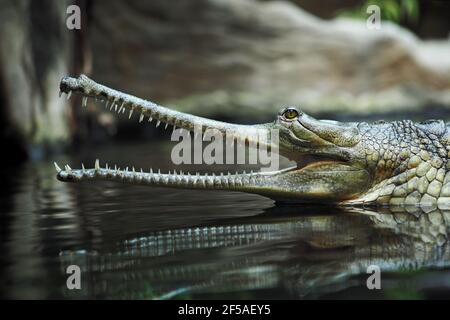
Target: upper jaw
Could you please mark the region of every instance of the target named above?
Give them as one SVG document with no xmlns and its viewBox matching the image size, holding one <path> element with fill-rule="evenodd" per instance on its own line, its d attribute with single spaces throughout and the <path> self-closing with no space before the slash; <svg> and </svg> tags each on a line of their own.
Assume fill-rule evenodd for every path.
<svg viewBox="0 0 450 320">
<path fill-rule="evenodd" d="M 151 123 L 154 119 L 158 127 L 162 122 L 175 128 L 181 128 L 189 131 L 193 131 L 197 129 L 203 132 L 208 129 L 213 130 L 217 130 L 223 134 L 232 135 L 234 139 L 248 142 L 260 135 L 264 135 L 268 136 L 268 130 L 272 127 L 272 123 L 251 125 L 243 125 L 227 123 L 180 112 L 167 108 L 146 100 L 118 91 L 97 83 L 84 75 L 80 75 L 78 78 L 64 77 L 60 83 L 60 91 L 70 95 L 73 91 L 80 92 L 83 96 L 83 105 L 86 106 L 88 97 L 92 97 L 106 102 L 106 107 L 119 113 L 128 111 L 130 119 L 133 114 L 139 114 L 139 121 L 146 119 Z"/>
</svg>

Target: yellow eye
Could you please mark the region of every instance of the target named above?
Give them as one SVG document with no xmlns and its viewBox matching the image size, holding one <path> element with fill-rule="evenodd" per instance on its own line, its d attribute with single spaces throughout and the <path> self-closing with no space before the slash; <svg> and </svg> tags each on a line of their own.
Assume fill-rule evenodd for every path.
<svg viewBox="0 0 450 320">
<path fill-rule="evenodd" d="M 299 116 L 299 112 L 297 110 L 293 109 L 288 109 L 283 113 L 283 117 L 288 120 L 292 120 L 298 117 Z"/>
</svg>

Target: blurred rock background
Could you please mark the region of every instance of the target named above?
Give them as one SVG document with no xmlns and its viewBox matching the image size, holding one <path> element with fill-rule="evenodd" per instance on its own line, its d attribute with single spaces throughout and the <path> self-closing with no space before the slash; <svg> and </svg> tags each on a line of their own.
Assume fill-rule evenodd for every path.
<svg viewBox="0 0 450 320">
<path fill-rule="evenodd" d="M 110 137 L 153 136 L 155 129 L 151 126 L 138 125 L 137 121 L 122 120 L 91 106 L 88 112 L 81 110 L 79 99 L 71 99 L 69 109 L 66 101 L 58 98 L 58 82 L 63 75 L 84 73 L 101 83 L 179 110 L 214 118 L 243 123 L 271 121 L 282 106 L 295 105 L 316 116 L 345 120 L 414 118 L 423 119 L 434 117 L 450 118 L 450 5 L 444 1 L 419 2 L 414 0 L 360 1 L 353 0 L 320 2 L 311 0 L 276 1 L 246 0 L 107 1 L 103 0 L 65 1 L 0 0 L 0 121 L 2 145 L 19 157 L 37 157 L 58 146 L 104 140 Z M 78 4 L 82 10 L 81 30 L 68 30 L 65 25 L 67 5 Z M 380 5 L 382 12 L 381 30 L 369 30 L 366 25 L 366 7 L 372 3 Z"/>
</svg>

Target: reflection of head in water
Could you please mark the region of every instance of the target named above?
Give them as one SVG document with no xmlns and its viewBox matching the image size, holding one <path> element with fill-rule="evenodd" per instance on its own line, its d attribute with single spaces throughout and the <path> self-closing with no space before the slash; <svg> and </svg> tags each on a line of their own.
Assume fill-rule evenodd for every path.
<svg viewBox="0 0 450 320">
<path fill-rule="evenodd" d="M 242 218 L 223 219 L 181 229 L 167 230 L 138 235 L 120 242 L 113 252 L 63 251 L 60 257 L 62 265 L 79 264 L 96 275 L 90 284 L 94 290 L 101 290 L 102 279 L 109 273 L 130 273 L 142 283 L 160 284 L 154 288 L 156 298 L 180 292 L 179 283 L 187 283 L 182 292 L 187 291 L 192 294 L 205 294 L 219 287 L 224 291 L 276 288 L 283 287 L 297 297 L 310 296 L 319 296 L 323 293 L 348 287 L 351 283 L 345 280 L 352 276 L 365 275 L 369 265 L 378 265 L 383 272 L 395 272 L 399 270 L 416 270 L 423 267 L 442 267 L 448 265 L 450 260 L 447 237 L 450 213 L 437 210 L 427 212 L 400 210 L 393 212 L 387 209 L 377 211 L 361 209 L 348 209 L 324 207 L 273 206 L 257 216 Z M 129 296 L 140 296 L 139 286 L 128 286 L 132 292 L 125 293 Z M 196 256 L 195 263 L 189 257 Z M 108 292 L 103 292 L 103 296 L 108 296 Z"/>
</svg>

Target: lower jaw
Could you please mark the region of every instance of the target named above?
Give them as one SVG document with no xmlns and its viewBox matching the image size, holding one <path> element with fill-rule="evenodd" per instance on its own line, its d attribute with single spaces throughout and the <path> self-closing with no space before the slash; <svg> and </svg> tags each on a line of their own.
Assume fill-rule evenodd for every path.
<svg viewBox="0 0 450 320">
<path fill-rule="evenodd" d="M 245 191 L 249 192 L 264 188 L 270 188 L 270 184 L 274 177 L 290 171 L 296 170 L 296 168 L 291 168 L 270 172 L 256 172 L 231 174 L 231 173 L 196 174 L 186 173 L 181 171 L 177 172 L 162 173 L 158 170 L 146 172 L 132 168 L 121 169 L 116 167 L 112 168 L 107 165 L 102 167 L 97 159 L 94 168 L 87 168 L 73 169 L 66 165 L 63 170 L 55 163 L 58 180 L 65 182 L 77 182 L 101 180 L 106 180 L 137 185 L 142 185 L 190 189 L 225 190 Z"/>
</svg>

